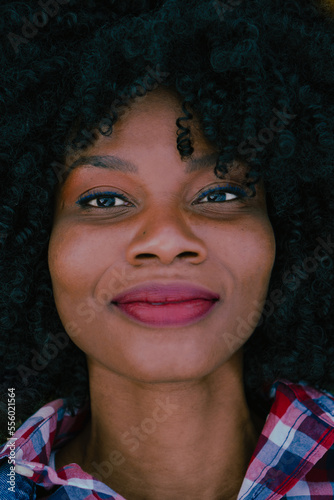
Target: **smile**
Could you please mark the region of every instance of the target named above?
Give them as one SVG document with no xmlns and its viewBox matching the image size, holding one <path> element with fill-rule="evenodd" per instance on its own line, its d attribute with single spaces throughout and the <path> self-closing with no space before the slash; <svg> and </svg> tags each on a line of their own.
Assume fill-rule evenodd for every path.
<svg viewBox="0 0 334 500">
<path fill-rule="evenodd" d="M 208 315 L 214 306 L 216 302 L 215 300 L 197 299 L 174 302 L 130 302 L 113 304 L 125 315 L 142 323 L 153 326 L 184 326 L 198 321 Z"/>
</svg>

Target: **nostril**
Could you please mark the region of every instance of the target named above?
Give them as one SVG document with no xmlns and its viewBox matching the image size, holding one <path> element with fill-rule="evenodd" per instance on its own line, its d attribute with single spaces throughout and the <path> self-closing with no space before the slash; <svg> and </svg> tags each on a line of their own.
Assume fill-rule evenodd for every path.
<svg viewBox="0 0 334 500">
<path fill-rule="evenodd" d="M 199 254 L 195 252 L 185 251 L 186 252 L 181 252 L 179 255 L 179 257 L 197 257 L 198 255 Z"/>
<path fill-rule="evenodd" d="M 156 255 L 148 253 L 141 253 L 137 255 L 136 258 L 143 259 L 152 258 L 156 258 Z"/>
</svg>

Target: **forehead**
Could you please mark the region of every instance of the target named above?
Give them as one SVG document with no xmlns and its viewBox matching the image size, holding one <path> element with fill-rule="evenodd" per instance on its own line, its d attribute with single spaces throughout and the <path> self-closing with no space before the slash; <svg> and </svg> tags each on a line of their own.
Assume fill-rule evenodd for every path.
<svg viewBox="0 0 334 500">
<path fill-rule="evenodd" d="M 198 117 L 192 112 L 190 120 L 182 121 L 182 125 L 190 128 L 191 141 L 195 152 L 188 158 L 181 159 L 177 146 L 178 131 L 177 120 L 185 115 L 182 106 L 182 98 L 173 90 L 162 87 L 159 87 L 146 95 L 133 100 L 129 106 L 121 109 L 120 115 L 113 127 L 112 134 L 108 136 L 99 135 L 93 145 L 83 151 L 68 157 L 66 162 L 67 166 L 64 182 L 73 171 L 84 166 L 112 170 L 135 175 L 140 174 L 140 167 L 147 162 L 152 164 L 165 163 L 168 157 L 169 169 L 176 165 L 187 174 L 206 170 L 213 173 L 219 153 L 217 147 L 204 136 Z M 243 179 L 248 169 L 245 164 L 234 162 L 230 167 L 230 173 Z"/>
<path fill-rule="evenodd" d="M 141 146 L 143 137 L 145 137 L 146 144 L 149 140 L 151 147 L 157 144 L 160 148 L 172 144 L 176 147 L 177 132 L 178 132 L 177 120 L 181 118 L 181 126 L 190 128 L 191 134 L 192 142 L 196 143 L 197 148 L 207 150 L 212 150 L 216 149 L 214 145 L 210 143 L 203 134 L 197 114 L 191 111 L 191 120 L 183 120 L 185 113 L 182 108 L 182 97 L 177 94 L 175 90 L 159 87 L 143 96 L 135 98 L 128 107 L 120 108 L 120 117 L 113 128 L 112 134 L 114 143 L 122 140 Z"/>
</svg>

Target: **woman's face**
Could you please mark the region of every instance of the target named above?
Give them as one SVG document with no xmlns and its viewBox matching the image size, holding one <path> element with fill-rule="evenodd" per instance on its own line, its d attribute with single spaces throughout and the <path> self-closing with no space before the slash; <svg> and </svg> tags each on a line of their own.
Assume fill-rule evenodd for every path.
<svg viewBox="0 0 334 500">
<path fill-rule="evenodd" d="M 176 120 L 182 113 L 180 100 L 174 93 L 160 89 L 136 100 L 115 125 L 111 137 L 100 136 L 69 168 L 68 176 L 59 189 L 49 249 L 49 264 L 56 305 L 62 322 L 70 337 L 86 354 L 89 365 L 97 364 L 115 373 L 140 381 L 170 381 L 195 379 L 209 374 L 228 361 L 254 331 L 254 317 L 264 303 L 275 255 L 274 233 L 267 215 L 263 185 L 257 185 L 255 198 L 242 197 L 249 191 L 244 182 L 245 166 L 235 164 L 225 179 L 219 179 L 213 174 L 217 152 L 204 137 L 196 120 L 190 122 L 194 151 L 193 158 L 182 162 L 176 147 Z M 214 295 L 207 295 L 198 290 L 186 291 L 181 287 L 199 287 Z M 118 297 L 135 288 L 140 295 L 126 295 L 123 302 Z M 156 295 L 139 288 L 153 284 Z"/>
</svg>

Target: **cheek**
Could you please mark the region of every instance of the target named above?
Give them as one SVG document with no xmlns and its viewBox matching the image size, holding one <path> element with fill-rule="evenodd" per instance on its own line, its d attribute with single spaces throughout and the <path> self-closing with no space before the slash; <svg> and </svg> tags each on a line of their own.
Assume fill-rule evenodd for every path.
<svg viewBox="0 0 334 500">
<path fill-rule="evenodd" d="M 232 353 L 239 349 L 249 338 L 260 321 L 262 312 L 267 296 L 272 269 L 274 264 L 276 247 L 273 229 L 268 218 L 264 217 L 238 233 L 239 237 L 235 237 L 229 248 L 225 263 L 229 262 L 230 289 L 229 306 L 230 315 L 227 329 L 223 336 L 228 347 Z"/>
<path fill-rule="evenodd" d="M 260 214 L 256 217 L 253 217 L 239 223 L 234 223 L 230 225 L 225 225 L 221 228 L 217 227 L 213 227 L 209 236 L 207 233 L 207 238 L 214 242 L 214 247 L 215 259 L 221 263 L 230 273 L 236 280 L 251 281 L 256 277 L 265 281 L 269 280 L 275 257 L 276 250 L 274 232 L 268 217 L 264 214 Z"/>
<path fill-rule="evenodd" d="M 103 241 L 99 237 L 98 231 L 65 221 L 54 225 L 51 235 L 48 253 L 48 260 L 53 289 L 54 300 L 60 318 L 69 336 L 79 348 L 85 351 L 85 347 L 87 339 L 85 333 L 92 328 L 92 323 L 96 318 L 101 308 L 92 308 L 90 298 L 94 293 L 97 282 L 108 264 L 113 262 L 114 258 L 111 251 L 111 245 Z"/>
<path fill-rule="evenodd" d="M 276 248 L 273 230 L 269 220 L 265 218 L 245 230 L 248 235 L 241 239 L 238 246 L 234 248 L 234 254 L 238 262 L 239 269 L 245 280 L 251 283 L 267 286 L 268 285 L 275 258 L 275 252 Z"/>
<path fill-rule="evenodd" d="M 274 264 L 276 247 L 275 243 L 275 239 L 272 227 L 267 217 L 261 217 L 256 224 L 251 227 L 247 237 L 241 249 L 235 249 L 236 254 L 239 254 L 240 275 L 248 297 L 253 297 L 259 302 L 264 301 L 266 297 L 272 270 Z"/>
<path fill-rule="evenodd" d="M 117 259 L 117 248 L 106 241 L 101 241 L 98 231 L 95 231 L 91 228 L 84 228 L 76 225 L 66 224 L 59 224 L 54 227 L 50 239 L 48 260 L 55 296 L 59 296 L 60 293 L 66 293 L 72 300 L 92 291 L 100 276 L 109 264 L 112 265 L 113 261 Z"/>
<path fill-rule="evenodd" d="M 70 291 L 80 287 L 82 281 L 85 281 L 85 275 L 89 273 L 92 269 L 93 257 L 92 245 L 88 243 L 91 238 L 84 238 L 84 235 L 77 234 L 75 228 L 60 226 L 54 226 L 50 240 L 48 257 L 50 274 L 52 279 L 53 287 L 55 292 L 62 291 Z M 84 274 L 82 272 L 84 268 L 86 270 Z M 89 266 L 85 265 L 90 262 Z"/>
<path fill-rule="evenodd" d="M 238 315 L 242 317 L 247 316 L 254 311 L 255 305 L 257 310 L 262 308 L 266 299 L 271 274 L 274 263 L 276 247 L 274 233 L 270 222 L 266 214 L 261 214 L 239 224 L 225 225 L 220 231 L 216 227 L 210 236 L 211 241 L 215 241 L 214 252 L 215 268 L 222 277 L 223 285 L 226 289 L 231 311 L 233 310 L 233 316 Z"/>
</svg>

